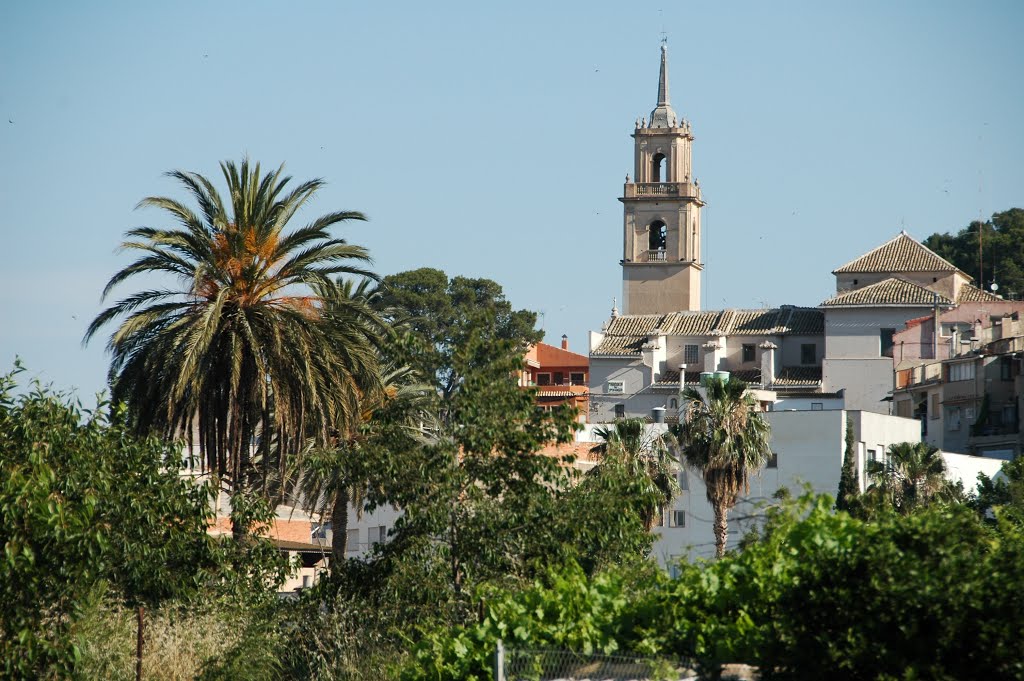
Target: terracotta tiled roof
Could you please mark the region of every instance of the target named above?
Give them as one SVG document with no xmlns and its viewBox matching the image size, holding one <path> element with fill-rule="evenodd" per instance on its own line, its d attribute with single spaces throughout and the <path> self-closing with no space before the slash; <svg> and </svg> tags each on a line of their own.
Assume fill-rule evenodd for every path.
<svg viewBox="0 0 1024 681">
<path fill-rule="evenodd" d="M 840 293 L 821 304 L 825 307 L 872 306 L 895 305 L 916 306 L 937 304 L 947 306 L 953 305 L 951 300 L 926 288 L 910 282 L 894 277 L 854 290 Z"/>
<path fill-rule="evenodd" d="M 822 370 L 820 366 L 815 366 L 811 367 L 785 367 L 781 368 L 778 375 L 772 385 L 777 386 L 796 386 L 803 387 L 819 385 L 822 380 Z"/>
<path fill-rule="evenodd" d="M 664 319 L 664 315 L 623 315 L 612 318 L 605 333 L 612 335 L 648 335 L 661 326 L 660 321 Z"/>
<path fill-rule="evenodd" d="M 687 311 L 672 313 L 664 316 L 660 330 L 669 335 L 708 335 L 713 329 L 721 329 L 726 311 L 708 311 L 704 312 Z"/>
<path fill-rule="evenodd" d="M 993 302 L 1003 300 L 996 296 L 970 284 L 961 284 L 957 299 L 957 304 L 976 302 Z"/>
<path fill-rule="evenodd" d="M 789 310 L 789 314 L 785 319 L 782 328 L 784 332 L 790 335 L 819 335 L 824 334 L 824 316 L 820 310 L 807 308 L 791 307 Z"/>
<path fill-rule="evenodd" d="M 663 335 L 674 336 L 710 336 L 715 331 L 727 336 L 748 335 L 821 335 L 824 331 L 823 313 L 819 309 L 784 306 L 780 308 L 757 310 L 684 311 L 660 315 L 623 315 L 612 319 L 605 330 L 605 337 L 596 349 L 591 352 L 591 356 L 639 355 L 647 338 L 657 330 Z"/>
<path fill-rule="evenodd" d="M 640 355 L 641 349 L 647 338 L 646 335 L 638 337 L 632 336 L 605 335 L 604 339 L 601 342 L 591 353 L 591 357 L 629 355 Z"/>
<path fill-rule="evenodd" d="M 845 273 L 880 273 L 957 271 L 956 267 L 902 231 L 893 239 L 862 256 L 834 270 L 832 274 Z"/>
</svg>

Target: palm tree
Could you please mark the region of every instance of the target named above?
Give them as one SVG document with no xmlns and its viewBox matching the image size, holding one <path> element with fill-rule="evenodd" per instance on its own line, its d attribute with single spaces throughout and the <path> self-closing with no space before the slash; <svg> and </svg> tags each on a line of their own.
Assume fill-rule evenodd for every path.
<svg viewBox="0 0 1024 681">
<path fill-rule="evenodd" d="M 315 447 L 303 458 L 296 460 L 299 497 L 307 510 L 321 517 L 329 517 L 333 528 L 331 571 L 337 571 L 346 559 L 349 503 L 359 509 L 362 505 L 372 476 L 365 466 L 380 463 L 382 449 L 413 445 L 424 438 L 435 401 L 429 387 L 418 384 L 412 371 L 407 367 L 394 368 L 382 355 L 384 349 L 377 344 L 377 367 L 380 371 L 380 382 L 371 388 L 357 392 L 358 404 L 353 417 L 337 425 L 328 445 Z M 367 278 L 355 285 L 349 280 L 340 282 L 326 302 L 325 310 L 338 321 L 333 327 L 364 338 L 390 336 L 391 331 L 373 309 L 379 298 L 379 292 Z M 361 327 L 365 330 L 351 333 Z"/>
<path fill-rule="evenodd" d="M 605 467 L 610 463 L 624 466 L 631 479 L 640 482 L 638 500 L 640 517 L 647 532 L 651 531 L 662 508 L 671 501 L 677 488 L 673 471 L 675 461 L 662 438 L 651 435 L 643 418 L 617 420 L 612 427 L 599 426 L 593 433 L 602 439 L 590 451 L 601 456 L 602 462 L 589 472 L 593 475 L 600 476 Z"/>
<path fill-rule="evenodd" d="M 266 495 L 268 472 L 283 475 L 286 455 L 299 450 L 308 436 L 326 444 L 331 427 L 353 416 L 359 392 L 372 387 L 376 354 L 345 342 L 347 330 L 338 327 L 324 309 L 324 295 L 336 287 L 332 277 L 342 274 L 371 275 L 361 266 L 370 260 L 366 250 L 329 235 L 332 225 L 366 218 L 353 211 L 331 212 L 288 232 L 288 224 L 324 184 L 317 178 L 290 188 L 282 167 L 263 175 L 259 164 L 221 162 L 230 200 L 226 203 L 208 178 L 193 172 L 170 171 L 199 207 L 197 212 L 175 198 L 147 197 L 138 206 L 163 209 L 178 225 L 171 228 L 141 227 L 128 231 L 122 249 L 140 252 L 139 258 L 115 274 L 102 292 L 105 299 L 117 285 L 137 275 L 171 274 L 178 285 L 142 289 L 104 310 L 90 324 L 83 342 L 88 342 L 104 325 L 119 322 L 107 345 L 112 357 L 109 377 L 114 401 L 125 403 L 135 429 L 173 438 L 196 432 L 202 464 L 237 494 L 262 481 Z"/>
<path fill-rule="evenodd" d="M 946 466 L 937 448 L 923 442 L 906 442 L 890 445 L 885 461 L 868 461 L 867 473 L 875 479 L 868 490 L 869 497 L 880 498 L 897 511 L 906 513 L 921 505 L 926 505 L 935 500 L 945 500 L 955 496 L 956 492 L 946 477 Z"/>
<path fill-rule="evenodd" d="M 672 432 L 687 464 L 702 475 L 706 488 L 706 496 L 713 509 L 716 557 L 723 557 L 726 547 L 729 510 L 736 505 L 740 491 L 749 492 L 749 474 L 764 467 L 770 456 L 769 441 L 770 427 L 757 410 L 756 402 L 746 391 L 746 383 L 734 378 L 727 381 L 712 380 L 701 390 L 687 387 L 683 393 L 683 417 Z"/>
</svg>

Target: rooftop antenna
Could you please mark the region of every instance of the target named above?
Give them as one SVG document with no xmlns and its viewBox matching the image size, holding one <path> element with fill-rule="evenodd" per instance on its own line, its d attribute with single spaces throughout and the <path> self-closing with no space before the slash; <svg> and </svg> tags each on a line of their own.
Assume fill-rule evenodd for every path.
<svg viewBox="0 0 1024 681">
<path fill-rule="evenodd" d="M 983 192 L 983 175 L 981 170 L 979 170 L 979 208 L 978 231 L 979 251 L 978 255 L 979 261 L 979 277 L 978 282 L 981 288 L 984 288 L 983 248 L 983 229 L 984 225 L 982 204 Z"/>
<path fill-rule="evenodd" d="M 984 127 L 988 125 L 986 121 L 979 131 L 978 138 L 979 170 L 978 168 L 978 206 L 979 210 L 978 227 L 978 240 L 979 244 L 978 257 L 979 274 L 978 283 L 978 287 L 984 289 L 984 265 L 983 254 L 984 226 L 985 222 L 984 217 L 984 164 L 985 150 Z M 993 258 L 993 265 L 995 264 L 995 258 Z M 995 275 L 993 266 L 993 279 Z"/>
</svg>

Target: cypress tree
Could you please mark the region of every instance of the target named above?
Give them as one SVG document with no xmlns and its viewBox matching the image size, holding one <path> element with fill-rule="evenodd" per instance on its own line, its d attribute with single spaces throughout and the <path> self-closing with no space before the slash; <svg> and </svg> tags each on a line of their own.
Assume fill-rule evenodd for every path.
<svg viewBox="0 0 1024 681">
<path fill-rule="evenodd" d="M 852 422 L 847 415 L 846 425 L 844 458 L 835 506 L 837 510 L 850 511 L 854 501 L 859 494 L 859 487 L 855 467 L 855 445 Z"/>
</svg>

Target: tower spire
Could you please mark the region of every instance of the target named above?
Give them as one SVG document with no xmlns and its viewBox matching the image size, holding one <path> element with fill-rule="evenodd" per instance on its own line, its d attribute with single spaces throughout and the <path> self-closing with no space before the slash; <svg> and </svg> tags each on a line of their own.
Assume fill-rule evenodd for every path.
<svg viewBox="0 0 1024 681">
<path fill-rule="evenodd" d="M 669 92 L 667 58 L 667 39 L 663 37 L 662 40 L 657 107 L 651 112 L 650 121 L 650 128 L 672 128 L 677 127 L 677 116 L 671 106 L 669 98 Z"/>
<path fill-rule="evenodd" d="M 661 57 L 658 92 L 658 106 L 670 106 L 669 95 L 667 57 L 667 39 L 663 37 L 661 45 Z"/>
</svg>

